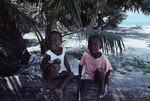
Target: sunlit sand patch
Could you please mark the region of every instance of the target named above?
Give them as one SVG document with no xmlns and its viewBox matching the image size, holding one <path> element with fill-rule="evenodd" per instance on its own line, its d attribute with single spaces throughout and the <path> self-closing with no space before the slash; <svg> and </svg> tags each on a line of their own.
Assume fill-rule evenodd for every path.
<svg viewBox="0 0 150 101">
<path fill-rule="evenodd" d="M 32 82 L 32 78 L 28 75 L 27 76 Z"/>
<path fill-rule="evenodd" d="M 8 77 L 5 77 L 5 78 L 7 82 L 7 84 L 10 90 L 15 94 L 14 89 Z"/>
<path fill-rule="evenodd" d="M 22 87 L 21 83 L 19 77 L 20 76 L 13 76 L 16 78 L 17 82 L 22 89 Z"/>
</svg>

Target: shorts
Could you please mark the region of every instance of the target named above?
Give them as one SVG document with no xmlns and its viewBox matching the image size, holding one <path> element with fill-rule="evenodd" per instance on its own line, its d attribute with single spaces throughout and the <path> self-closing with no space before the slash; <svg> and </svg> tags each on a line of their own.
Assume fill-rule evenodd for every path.
<svg viewBox="0 0 150 101">
<path fill-rule="evenodd" d="M 94 76 L 90 75 L 84 73 L 81 78 L 81 81 L 85 80 L 89 80 L 94 81 L 93 77 Z"/>
</svg>

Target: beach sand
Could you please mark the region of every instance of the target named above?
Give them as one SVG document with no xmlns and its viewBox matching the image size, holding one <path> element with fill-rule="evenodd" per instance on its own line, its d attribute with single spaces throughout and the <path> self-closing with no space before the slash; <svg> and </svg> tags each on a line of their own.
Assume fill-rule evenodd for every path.
<svg viewBox="0 0 150 101">
<path fill-rule="evenodd" d="M 145 61 L 150 61 L 150 26 L 142 26 L 142 29 L 130 29 L 133 27 L 127 26 L 121 26 L 112 30 L 107 30 L 108 32 L 112 32 L 117 34 L 121 36 L 125 45 L 126 49 L 124 53 L 122 54 L 130 55 L 132 57 L 136 57 Z"/>
</svg>

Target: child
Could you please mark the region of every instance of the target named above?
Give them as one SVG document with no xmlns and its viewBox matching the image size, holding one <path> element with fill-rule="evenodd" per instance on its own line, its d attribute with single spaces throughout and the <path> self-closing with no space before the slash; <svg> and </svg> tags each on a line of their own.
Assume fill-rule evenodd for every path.
<svg viewBox="0 0 150 101">
<path fill-rule="evenodd" d="M 99 51 L 99 50 L 102 46 L 102 41 L 100 37 L 96 35 L 92 35 L 94 36 L 90 36 L 88 42 L 88 47 L 89 51 L 84 53 L 80 61 L 79 66 L 79 78 L 80 78 L 82 82 L 80 90 L 79 101 L 83 101 L 85 96 L 88 91 L 88 89 L 90 86 L 93 80 L 98 80 L 100 83 L 99 90 L 100 88 L 100 93 L 99 98 L 100 98 L 104 97 L 105 89 L 106 88 L 107 90 L 108 80 L 108 79 L 110 72 L 112 69 L 110 62 L 108 60 L 105 55 L 100 52 Z M 85 64 L 85 71 L 82 76 L 82 69 Z"/>
<path fill-rule="evenodd" d="M 48 46 L 49 49 L 46 53 L 45 51 L 44 57 L 41 63 L 41 68 L 43 72 L 43 76 L 45 80 L 44 82 L 46 86 L 47 87 L 51 90 L 54 90 L 59 97 L 60 99 L 60 101 L 62 101 L 63 97 L 63 92 L 62 92 L 63 90 L 67 85 L 73 78 L 74 76 L 72 72 L 71 71 L 70 66 L 66 57 L 65 51 L 67 50 L 65 48 L 60 46 L 62 42 L 62 37 L 60 33 L 56 31 L 53 31 L 49 33 L 47 38 Z M 54 84 L 51 82 L 53 78 L 58 78 L 63 79 L 63 81 L 59 88 L 56 88 Z M 66 68 L 63 67 L 65 66 Z M 66 70 L 67 68 L 67 72 Z"/>
</svg>

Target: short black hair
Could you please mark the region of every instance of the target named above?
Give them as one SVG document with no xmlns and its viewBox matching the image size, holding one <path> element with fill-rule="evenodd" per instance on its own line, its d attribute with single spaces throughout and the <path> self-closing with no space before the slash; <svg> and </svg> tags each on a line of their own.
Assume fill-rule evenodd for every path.
<svg viewBox="0 0 150 101">
<path fill-rule="evenodd" d="M 62 36 L 60 32 L 56 31 L 52 31 L 49 33 L 48 34 L 47 38 L 51 37 L 50 36 L 50 35 L 55 34 L 59 35 L 62 42 Z"/>
<path fill-rule="evenodd" d="M 98 39 L 101 45 L 101 48 L 103 46 L 102 42 L 102 38 L 97 34 L 93 34 L 95 35 L 91 35 L 88 40 L 88 44 L 89 43 L 91 39 L 96 38 Z"/>
</svg>

